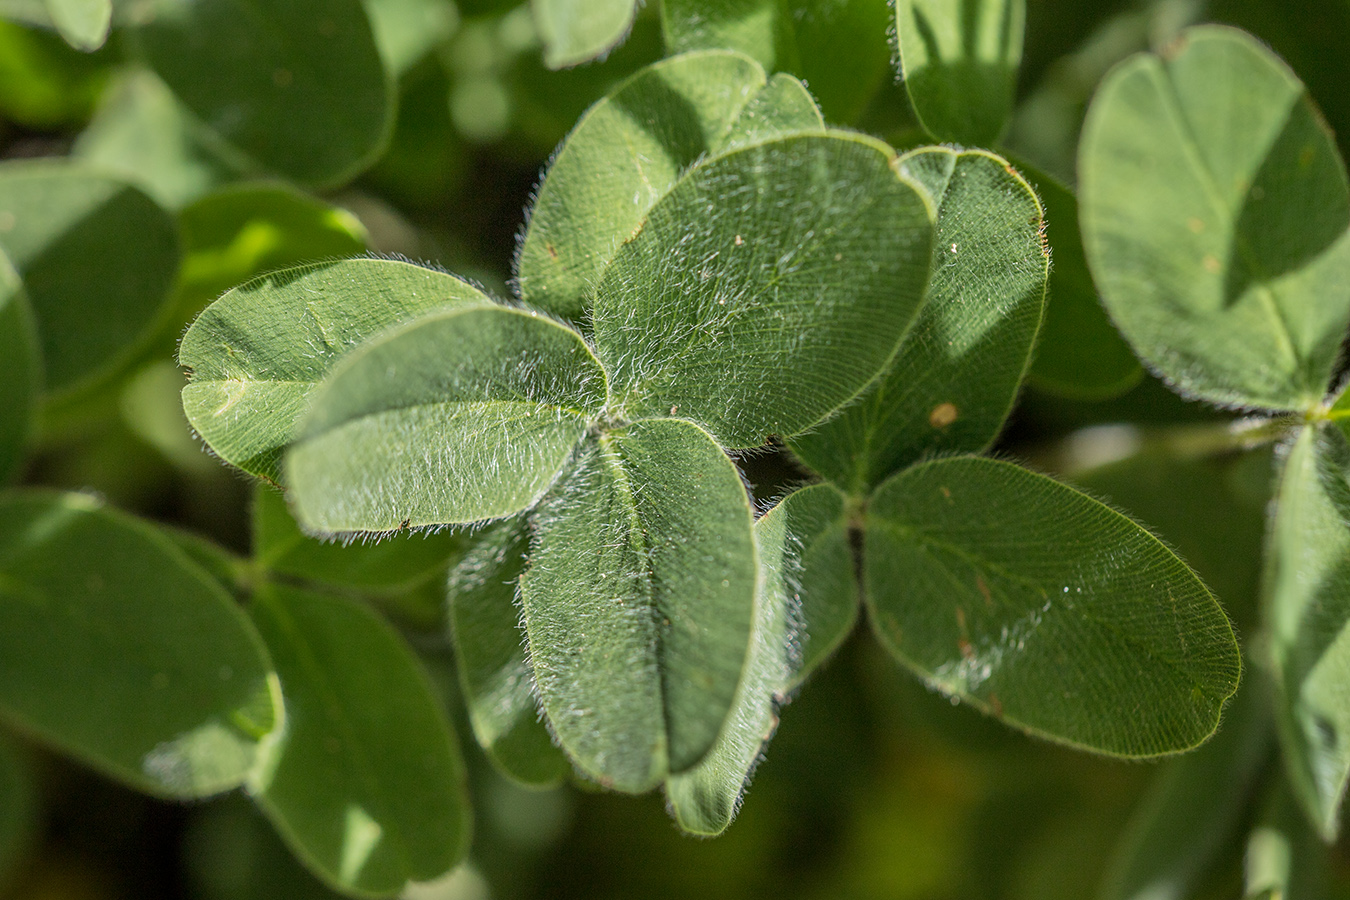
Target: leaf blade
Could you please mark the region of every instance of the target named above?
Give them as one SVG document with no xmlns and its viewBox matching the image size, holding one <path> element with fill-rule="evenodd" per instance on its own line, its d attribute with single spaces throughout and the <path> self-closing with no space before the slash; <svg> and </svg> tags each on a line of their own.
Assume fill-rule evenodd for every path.
<svg viewBox="0 0 1350 900">
<path fill-rule="evenodd" d="M 616 46 L 627 36 L 637 9 L 637 0 L 531 0 L 531 6 L 544 47 L 544 62 L 550 69 L 560 69 L 580 64 L 603 55 Z"/>
</svg>

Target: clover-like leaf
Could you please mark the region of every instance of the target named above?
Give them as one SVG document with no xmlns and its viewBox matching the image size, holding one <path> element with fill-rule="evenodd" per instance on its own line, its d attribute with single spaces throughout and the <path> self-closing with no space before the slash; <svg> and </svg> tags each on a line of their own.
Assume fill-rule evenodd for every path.
<svg viewBox="0 0 1350 900">
<path fill-rule="evenodd" d="M 535 513 L 538 535 L 520 590 L 538 691 L 553 732 L 578 768 L 607 787 L 639 793 L 699 763 L 716 741 L 731 710 L 748 653 L 754 614 L 758 568 L 749 500 L 737 470 L 712 438 L 695 424 L 675 419 L 648 419 L 590 438 Z"/>
<path fill-rule="evenodd" d="M 180 363 L 191 370 L 192 381 L 183 389 L 183 402 L 189 421 L 217 455 L 248 472 L 277 482 L 281 453 L 293 437 L 310 395 L 340 356 L 380 332 L 434 309 L 491 305 L 491 300 L 461 279 L 426 268 L 394 260 L 360 259 L 286 269 L 265 275 L 234 288 L 206 309 L 185 334 L 179 352 Z"/>
<path fill-rule="evenodd" d="M 153 526 L 103 507 L 100 502 L 84 494 L 12 493 L 0 498 L 0 717 L 116 779 L 157 796 L 188 798 L 210 795 L 239 785 L 257 760 L 269 734 L 281 721 L 281 698 L 265 648 L 245 616 L 222 588 Z"/>
<path fill-rule="evenodd" d="M 725 447 L 759 447 L 773 434 L 789 436 L 806 429 L 854 397 L 891 358 L 919 309 L 927 279 L 932 228 L 930 206 L 908 179 L 893 172 L 889 147 L 860 135 L 833 133 L 797 135 L 737 149 L 694 168 L 654 207 L 640 231 L 621 248 L 597 289 L 593 317 L 597 352 L 609 371 L 616 410 L 626 417 L 677 415 L 704 424 Z"/>
<path fill-rule="evenodd" d="M 704 155 L 721 150 L 726 143 L 778 128 L 820 128 L 819 115 L 807 96 L 808 108 L 781 82 L 763 100 L 765 73 L 754 61 L 738 53 L 719 50 L 685 54 L 653 64 L 624 81 L 584 115 L 559 150 L 539 190 L 516 264 L 518 287 L 525 301 L 566 318 L 581 319 L 600 276 L 622 244 L 638 229 L 653 205 L 670 191 L 687 167 Z M 737 123 L 744 111 L 748 119 Z"/>
<path fill-rule="evenodd" d="M 981 451 L 993 441 L 1010 411 L 1028 366 L 1043 311 L 1050 257 L 1041 234 L 1042 210 L 1032 189 L 1004 160 L 988 152 L 924 148 L 902 156 L 899 168 L 927 190 L 938 210 L 933 271 L 924 308 L 884 375 L 867 388 L 862 398 L 813 431 L 792 440 L 791 447 L 809 465 L 847 491 L 862 496 L 889 475 L 926 454 Z"/>
<path fill-rule="evenodd" d="M 17 468 L 22 458 L 34 424 L 41 379 L 41 358 L 33 318 L 21 279 L 4 254 L 0 250 L 0 360 L 6 361 L 0 367 L 0 421 L 6 424 L 0 432 L 0 483 L 4 482 Z"/>
<path fill-rule="evenodd" d="M 451 0 L 366 0 L 364 5 L 369 16 L 375 42 L 387 70 L 396 76 L 401 76 L 454 34 L 458 24 L 457 10 Z"/>
<path fill-rule="evenodd" d="M 861 603 L 853 546 L 851 508 L 845 495 L 832 484 L 822 483 L 795 490 L 776 507 L 784 521 L 785 538 L 782 548 L 785 557 L 781 567 L 794 608 L 792 615 L 797 619 L 792 685 L 801 684 L 847 638 L 856 623 Z"/>
<path fill-rule="evenodd" d="M 1231 626 L 1212 594 L 1172 552 L 1132 520 L 1067 486 L 1006 462 L 959 456 L 916 465 L 892 477 L 877 490 L 868 509 L 865 542 L 865 592 L 874 628 L 885 647 L 933 686 L 1031 733 L 1086 749 L 1126 757 L 1153 756 L 1190 749 L 1214 732 L 1222 704 L 1235 690 L 1242 664 Z"/>
<path fill-rule="evenodd" d="M 460 682 L 475 736 L 492 761 L 511 779 L 533 787 L 558 783 L 571 769 L 566 759 L 553 744 L 536 700 L 532 670 L 526 651 L 518 598 L 519 578 L 526 567 L 530 533 L 523 516 L 488 528 L 450 572 L 446 594 Z"/>
<path fill-rule="evenodd" d="M 349 599 L 270 585 L 257 593 L 250 611 L 276 665 L 287 710 L 286 728 L 266 761 L 249 777 L 248 790 L 299 857 L 326 881 L 345 891 L 392 897 L 413 880 L 431 880 L 450 870 L 467 852 L 470 823 L 462 763 L 448 723 L 421 667 L 401 638 L 373 612 Z"/>
<path fill-rule="evenodd" d="M 178 238 L 172 218 L 140 190 L 83 166 L 62 162 L 10 162 L 0 166 L 0 244 L 21 276 L 36 319 L 49 391 L 67 391 L 126 360 L 155 320 L 173 282 L 179 262 Z"/>
<path fill-rule="evenodd" d="M 990 147 L 999 139 L 1010 117 L 1022 49 L 1026 10 L 1024 0 L 897 0 L 896 21 L 905 86 L 918 117 L 928 132 L 940 140 Z"/>
<path fill-rule="evenodd" d="M 147 61 L 186 106 L 226 141 L 264 167 L 301 183 L 328 186 L 348 180 L 377 156 L 392 127 L 394 104 L 391 79 L 383 64 L 361 0 L 298 0 L 262 4 L 239 0 L 153 0 L 142 8 L 134 36 Z"/>
<path fill-rule="evenodd" d="M 784 4 L 777 0 L 665 0 L 661 5 L 662 28 L 667 47 L 675 53 L 716 48 L 729 48 L 748 55 L 768 70 L 792 71 L 800 66 L 792 23 Z"/>
<path fill-rule="evenodd" d="M 530 0 L 536 26 L 544 46 L 544 62 L 549 68 L 558 69 L 580 64 L 604 55 L 623 40 L 629 32 L 638 7 L 638 0 Z"/>
<path fill-rule="evenodd" d="M 86 52 L 95 50 L 102 46 L 106 40 L 110 29 L 113 7 L 112 0 L 45 0 L 46 9 L 59 33 L 73 47 Z"/>
<path fill-rule="evenodd" d="M 530 508 L 547 490 L 606 403 L 605 373 L 578 333 L 534 312 L 489 305 L 430 314 L 347 355 L 313 398 L 297 442 L 286 456 L 286 477 L 298 521 L 315 532 L 384 531 L 428 525 L 462 524 L 502 517 Z"/>
<path fill-rule="evenodd" d="M 1208 26 L 1188 30 L 1164 56 L 1139 55 L 1118 66 L 1102 84 L 1088 112 L 1079 154 L 1081 220 L 1087 256 L 1108 311 L 1141 358 L 1184 392 L 1227 405 L 1306 410 L 1323 400 L 1350 314 L 1350 185 L 1332 137 L 1295 75 L 1255 39 L 1231 28 Z"/>
</svg>

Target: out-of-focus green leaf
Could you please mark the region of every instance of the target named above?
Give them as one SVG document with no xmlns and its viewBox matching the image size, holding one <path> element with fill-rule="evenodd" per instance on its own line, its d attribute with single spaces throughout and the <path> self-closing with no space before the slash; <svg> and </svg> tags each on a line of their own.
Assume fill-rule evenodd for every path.
<svg viewBox="0 0 1350 900">
<path fill-rule="evenodd" d="M 606 375 L 579 334 L 538 313 L 496 306 L 458 309 L 422 318 L 347 355 L 313 397 L 297 441 L 285 458 L 286 476 L 297 518 L 306 529 L 319 532 L 383 531 L 428 525 L 465 524 L 510 515 L 533 506 L 549 487 L 606 402 Z"/>
<path fill-rule="evenodd" d="M 300 858 L 323 878 L 342 890 L 389 896 L 413 880 L 426 881 L 448 872 L 467 852 L 470 823 L 462 763 L 450 729 L 420 665 L 397 634 L 367 608 L 346 599 L 271 585 L 256 593 L 251 614 L 273 657 L 287 710 L 286 728 L 265 763 L 249 779 L 248 790 Z"/>
<path fill-rule="evenodd" d="M 88 118 L 102 93 L 110 60 L 107 53 L 90 55 L 77 52 L 52 33 L 22 26 L 0 18 L 0 113 L 4 118 L 29 127 L 45 129 L 55 126 L 82 122 Z M 0 0 L 0 17 L 10 12 L 4 2 Z"/>
<path fill-rule="evenodd" d="M 1302 410 L 1321 402 L 1350 316 L 1350 294 L 1342 289 L 1350 276 L 1350 193 L 1343 164 L 1331 137 L 1295 75 L 1253 38 L 1228 27 L 1209 26 L 1187 30 L 1165 57 L 1140 54 L 1116 68 L 1099 89 L 1085 122 L 1079 157 L 1081 217 L 1087 257 L 1110 314 L 1142 358 L 1185 392 L 1224 404 Z"/>
<path fill-rule="evenodd" d="M 638 0 L 531 0 L 536 26 L 544 45 L 544 61 L 549 68 L 558 69 L 580 64 L 604 55 L 623 40 L 629 32 L 638 6 Z"/>
<path fill-rule="evenodd" d="M 1199 881 L 1242 824 L 1242 815 L 1252 797 L 1254 784 L 1270 754 L 1273 738 L 1265 686 L 1246 684 L 1226 709 L 1223 724 L 1212 740 L 1198 750 L 1168 763 L 1136 812 L 1108 872 L 1101 900 L 1185 900 L 1193 896 Z"/>
<path fill-rule="evenodd" d="M 77 158 L 128 179 L 169 209 L 178 209 L 217 185 L 236 177 L 234 167 L 212 148 L 205 128 L 186 111 L 159 77 L 147 69 L 131 68 L 123 72 L 108 89 L 92 122 L 77 138 L 72 152 Z"/>
<path fill-rule="evenodd" d="M 799 67 L 795 36 L 791 20 L 780 0 L 665 0 L 661 6 L 662 27 L 667 47 L 673 52 L 725 48 L 747 54 L 768 71 L 797 71 Z"/>
<path fill-rule="evenodd" d="M 524 301 L 566 318 L 581 320 L 595 285 L 621 245 L 639 228 L 654 204 L 669 192 L 685 169 L 703 155 L 717 151 L 732 132 L 732 124 L 766 82 L 759 65 L 739 54 L 719 50 L 678 56 L 649 66 L 620 84 L 582 117 L 562 146 L 541 185 L 516 265 L 518 286 Z"/>
<path fill-rule="evenodd" d="M 56 29 L 71 46 L 86 52 L 95 50 L 102 46 L 107 38 L 111 24 L 112 12 L 112 0 L 45 0 L 46 8 Z"/>
<path fill-rule="evenodd" d="M 852 398 L 888 362 L 919 309 L 927 279 L 932 228 L 929 204 L 907 178 L 892 171 L 890 148 L 857 134 L 799 135 L 739 149 L 695 167 L 653 209 L 639 232 L 622 246 L 597 289 L 593 317 L 597 352 L 608 368 L 616 408 L 627 417 L 678 415 L 701 423 L 726 447 L 756 447 L 773 435 L 797 435 Z M 765 372 L 774 372 L 774 390 L 765 390 Z"/>
<path fill-rule="evenodd" d="M 1037 192 L 1045 211 L 1045 233 L 1054 261 L 1050 273 L 1046 311 L 1029 376 L 1035 386 L 1058 395 L 1081 400 L 1103 400 L 1122 394 L 1142 380 L 1143 369 L 1104 311 L 1086 263 L 1079 227 L 1077 199 L 1070 190 L 1045 173 L 1026 169 L 1020 160 L 1017 164 Z"/>
<path fill-rule="evenodd" d="M 520 588 L 537 688 L 553 731 L 577 766 L 604 786 L 640 793 L 697 764 L 715 743 L 731 708 L 746 660 L 753 622 L 758 568 L 749 500 L 736 468 L 708 434 L 691 422 L 650 418 L 588 440 L 536 513 L 538 538 Z"/>
<path fill-rule="evenodd" d="M 41 382 L 41 359 L 32 314 L 19 276 L 4 253 L 0 250 L 0 361 L 0 410 L 0 485 L 18 468 L 33 426 Z"/>
<path fill-rule="evenodd" d="M 45 162 L 10 162 L 0 165 L 0 243 L 21 275 L 37 322 L 48 391 L 65 391 L 126 360 L 154 322 L 176 274 L 179 261 L 178 237 L 171 217 L 141 191 L 121 181 L 70 163 Z"/>
<path fill-rule="evenodd" d="M 1338 429 L 1326 424 L 1302 428 L 1283 460 L 1267 553 L 1265 595 L 1267 626 L 1271 634 L 1270 651 L 1278 686 L 1277 715 L 1286 766 L 1297 797 L 1324 838 L 1331 841 L 1339 831 L 1339 812 L 1350 775 L 1350 712 L 1343 700 L 1350 688 L 1350 527 L 1350 487 L 1345 479 L 1350 468 L 1350 444 Z"/>
<path fill-rule="evenodd" d="M 374 160 L 388 136 L 393 116 L 392 82 L 383 65 L 369 21 L 359 0 L 299 0 L 262 4 L 239 0 L 153 0 L 141 12 L 135 38 L 148 62 L 193 113 L 228 142 L 269 169 L 301 183 L 328 187 L 348 180 Z"/>
<path fill-rule="evenodd" d="M 7 737 L 0 735 L 0 890 L 7 889 L 12 874 L 23 856 L 37 828 L 37 799 L 33 776 L 28 761 Z"/>
<path fill-rule="evenodd" d="M 754 527 L 760 569 L 749 653 L 733 705 L 716 744 L 693 769 L 668 776 L 664 787 L 673 815 L 682 829 L 693 834 L 716 835 L 725 830 L 736 814 L 753 771 L 778 724 L 777 709 L 784 699 L 794 666 L 793 641 L 797 627 L 795 613 L 797 605 L 787 571 L 795 565 L 789 546 L 793 541 L 784 501 L 757 520 Z"/>
<path fill-rule="evenodd" d="M 189 798 L 217 793 L 240 784 L 260 754 L 260 745 L 281 719 L 281 700 L 265 649 L 244 614 L 212 579 L 152 526 L 102 507 L 98 501 L 84 494 L 16 493 L 0 498 L 0 714 L 23 729 L 118 780 L 158 796 Z"/>
<path fill-rule="evenodd" d="M 1163 544 L 1128 518 L 1064 485 L 1011 464 L 986 459 L 959 457 L 916 465 L 884 482 L 869 504 L 865 542 L 865 594 L 877 634 L 888 649 L 933 686 L 1032 733 L 1081 748 L 1124 757 L 1154 756 L 1192 748 L 1214 732 L 1223 703 L 1236 689 L 1241 663 L 1232 629 L 1220 606 L 1198 578 Z"/>
<path fill-rule="evenodd" d="M 279 462 L 314 389 L 341 355 L 378 333 L 434 309 L 490 305 L 492 301 L 464 281 L 436 270 L 392 260 L 359 259 L 291 268 L 262 276 L 230 291 L 206 309 L 186 333 L 179 351 L 180 363 L 190 370 L 192 381 L 183 391 L 183 405 L 194 428 L 221 458 L 253 474 L 274 481 L 280 480 Z"/>
<path fill-rule="evenodd" d="M 993 441 L 1010 411 L 1026 371 L 1042 316 L 1050 258 L 1041 236 L 1042 210 L 1032 189 L 1003 159 L 987 152 L 924 148 L 901 157 L 900 170 L 927 190 L 938 212 L 933 267 L 927 298 L 916 322 L 883 376 L 867 388 L 862 399 L 814 430 L 793 440 L 790 445 L 806 463 L 847 491 L 862 497 L 890 474 L 927 454 L 981 451 Z"/>
<path fill-rule="evenodd" d="M 483 534 L 449 574 L 447 599 L 460 681 L 475 736 L 492 761 L 509 777 L 530 787 L 557 784 L 571 769 L 566 759 L 553 744 L 545 724 L 541 720 L 517 602 L 519 577 L 526 567 L 529 538 L 527 523 L 522 517 L 494 526 Z"/>
<path fill-rule="evenodd" d="M 1275 779 L 1253 829 L 1247 838 L 1243 863 L 1245 890 L 1244 897 L 1262 900 L 1296 900 L 1334 896 L 1331 890 L 1331 870 L 1327 848 L 1307 819 L 1293 790 L 1283 779 Z"/>
<path fill-rule="evenodd" d="M 458 24 L 458 13 L 452 0 L 364 0 L 364 6 L 369 16 L 375 42 L 387 70 L 400 77 L 430 52 L 453 36 Z"/>
<path fill-rule="evenodd" d="M 926 130 L 938 139 L 979 146 L 994 146 L 1010 118 L 1022 49 L 1026 9 L 1025 0 L 897 0 L 896 19 L 904 81 L 914 108 Z"/>
</svg>

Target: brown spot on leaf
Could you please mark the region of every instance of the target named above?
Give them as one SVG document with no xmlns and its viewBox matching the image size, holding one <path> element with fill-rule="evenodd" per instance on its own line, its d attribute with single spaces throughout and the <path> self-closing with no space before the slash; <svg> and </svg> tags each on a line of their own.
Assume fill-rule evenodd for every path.
<svg viewBox="0 0 1350 900">
<path fill-rule="evenodd" d="M 990 589 L 982 576 L 977 574 L 976 577 L 976 586 L 983 598 L 987 606 L 992 607 L 992 595 Z"/>
<path fill-rule="evenodd" d="M 546 243 L 546 250 L 551 258 L 555 260 L 559 258 L 559 254 L 555 247 L 550 243 Z"/>
<path fill-rule="evenodd" d="M 1202 261 L 1202 264 L 1206 271 L 1212 274 L 1216 274 L 1220 273 L 1222 266 L 1219 260 L 1214 255 L 1206 254 Z"/>
<path fill-rule="evenodd" d="M 1003 708 L 1000 700 L 996 694 L 991 692 L 988 696 L 987 700 L 993 715 L 999 718 L 1003 718 Z"/>
<path fill-rule="evenodd" d="M 1198 234 L 1202 233 L 1205 229 L 1205 223 L 1197 217 L 1191 217 L 1187 223 L 1188 227 L 1193 233 Z"/>
<path fill-rule="evenodd" d="M 933 408 L 929 415 L 928 419 L 931 426 L 939 429 L 947 427 L 956 421 L 960 415 L 956 406 L 949 402 L 944 402 Z"/>
</svg>

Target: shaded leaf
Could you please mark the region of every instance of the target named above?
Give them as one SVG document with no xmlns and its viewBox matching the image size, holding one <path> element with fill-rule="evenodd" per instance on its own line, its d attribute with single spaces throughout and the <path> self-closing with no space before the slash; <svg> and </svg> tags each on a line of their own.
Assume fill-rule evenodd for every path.
<svg viewBox="0 0 1350 900">
<path fill-rule="evenodd" d="M 697 764 L 715 742 L 730 711 L 749 648 L 758 570 L 748 498 L 735 466 L 705 431 L 686 421 L 650 419 L 590 438 L 536 512 L 538 532 L 530 567 L 521 580 L 523 611 L 539 694 L 554 733 L 579 769 L 603 785 L 627 792 L 642 792 Z"/>
<path fill-rule="evenodd" d="M 853 397 L 888 362 L 918 310 L 928 275 L 931 221 L 927 200 L 891 168 L 888 147 L 857 134 L 798 135 L 736 150 L 693 168 L 651 212 L 639 233 L 622 246 L 597 289 L 593 316 L 597 352 L 609 370 L 615 406 L 624 416 L 677 415 L 702 423 L 726 447 L 756 447 L 773 434 L 788 436 L 804 430 Z M 772 371 L 774 390 L 765 390 Z"/>
<path fill-rule="evenodd" d="M 0 250 L 0 359 L 5 361 L 0 367 L 0 422 L 5 424 L 0 431 L 0 484 L 4 483 L 17 469 L 22 459 L 33 428 L 41 381 L 41 361 L 33 318 L 21 280 L 4 253 Z"/>
<path fill-rule="evenodd" d="M 893 477 L 878 489 L 869 507 L 865 543 L 865 594 L 877 634 L 888 649 L 936 688 L 1037 735 L 1098 752 L 1129 757 L 1153 756 L 1192 748 L 1214 732 L 1223 702 L 1236 688 L 1241 662 L 1231 627 L 1217 602 L 1195 575 L 1154 537 L 1124 516 L 1062 484 L 1007 463 L 966 457 L 919 464 Z"/>
<path fill-rule="evenodd" d="M 143 11 L 135 37 L 147 61 L 191 111 L 225 140 L 267 168 L 301 183 L 328 186 L 349 180 L 377 156 L 391 129 L 394 107 L 391 81 L 384 68 L 366 14 L 359 0 L 300 0 L 263 4 L 239 0 L 155 0 Z"/>
<path fill-rule="evenodd" d="M 510 778 L 532 787 L 558 783 L 571 770 L 567 760 L 553 744 L 535 696 L 533 673 L 527 656 L 518 600 L 518 582 L 526 566 L 530 534 L 525 520 L 520 518 L 497 524 L 482 534 L 461 561 L 449 573 L 447 599 L 460 681 L 475 736 L 492 761 Z"/>
<path fill-rule="evenodd" d="M 847 491 L 861 497 L 890 474 L 927 454 L 978 451 L 992 444 L 1011 408 L 1028 367 L 1044 304 L 1050 257 L 1041 237 L 1042 211 L 1032 188 L 999 157 L 987 152 L 924 148 L 901 157 L 899 169 L 928 191 L 938 211 L 933 268 L 926 303 L 885 374 L 866 389 L 862 398 L 814 430 L 790 442 L 803 461 Z"/>
<path fill-rule="evenodd" d="M 461 309 L 430 315 L 370 343 L 346 357 L 314 396 L 297 442 L 286 456 L 286 475 L 297 520 L 312 532 L 383 531 L 428 525 L 466 524 L 510 515 L 532 507 L 548 489 L 605 404 L 606 375 L 578 333 L 534 312 L 493 306 Z"/>
<path fill-rule="evenodd" d="M 387 70 L 397 77 L 403 75 L 430 52 L 453 36 L 458 24 L 458 15 L 454 4 L 448 0 L 364 0 L 364 6 L 369 16 L 375 43 Z"/>
<path fill-rule="evenodd" d="M 794 30 L 790 16 L 786 14 L 786 5 L 777 0 L 664 0 L 661 7 L 663 33 L 667 47 L 673 52 L 725 48 L 747 54 L 767 70 L 797 71 L 800 66 Z"/>
<path fill-rule="evenodd" d="M 1333 875 L 1326 846 L 1320 840 L 1301 809 L 1295 793 L 1283 779 L 1273 779 L 1246 844 L 1243 862 L 1245 889 L 1244 897 L 1266 900 L 1295 900 L 1333 896 L 1331 889 Z"/>
<path fill-rule="evenodd" d="M 296 267 L 262 276 L 233 289 L 207 308 L 185 334 L 179 352 L 180 363 L 191 370 L 192 381 L 183 391 L 184 408 L 194 428 L 221 458 L 255 475 L 277 481 L 282 450 L 291 441 L 310 394 L 340 356 L 380 332 L 434 309 L 491 305 L 491 300 L 467 283 L 448 274 L 394 260 L 358 259 L 340 262 Z"/>
<path fill-rule="evenodd" d="M 41 161 L 0 164 L 0 245 L 9 255 L 24 282 L 38 328 L 48 391 L 65 391 L 126 360 L 154 322 L 176 274 L 180 256 L 173 220 L 143 192 L 123 182 L 70 163 Z"/>
<path fill-rule="evenodd" d="M 34 776 L 27 758 L 7 737 L 0 735 L 0 889 L 8 889 L 12 875 L 17 868 L 37 831 L 37 793 Z"/>
<path fill-rule="evenodd" d="M 544 62 L 549 68 L 560 69 L 586 62 L 606 54 L 627 36 L 637 10 L 638 0 L 530 0 L 537 29 L 544 46 Z"/>
<path fill-rule="evenodd" d="M 366 608 L 346 599 L 271 585 L 256 593 L 252 616 L 272 655 L 286 700 L 287 726 L 267 762 L 249 778 L 248 790 L 300 858 L 324 879 L 343 890 L 394 895 L 411 880 L 430 880 L 450 870 L 467 852 L 470 823 L 462 764 L 450 728 L 415 657 L 392 629 Z"/>
<path fill-rule="evenodd" d="M 897 0 L 896 19 L 904 81 L 913 107 L 925 129 L 937 139 L 979 146 L 993 146 L 1001 135 L 1010 117 L 1021 56 L 1026 12 L 1024 0 Z"/>
<path fill-rule="evenodd" d="M 1350 277 L 1350 193 L 1344 167 L 1330 135 L 1294 74 L 1254 39 L 1233 29 L 1212 26 L 1189 29 L 1166 57 L 1137 55 L 1114 69 L 1095 96 L 1084 127 L 1079 159 L 1082 226 L 1088 259 L 1108 310 L 1138 354 L 1182 391 L 1223 404 L 1281 409 L 1307 409 L 1323 398 L 1350 314 L 1350 293 L 1342 288 Z"/>
<path fill-rule="evenodd" d="M 72 46 L 85 52 L 99 49 L 106 40 L 110 29 L 112 13 L 112 0 L 45 0 L 46 9 L 59 33 Z"/>
<path fill-rule="evenodd" d="M 774 509 L 781 510 L 784 534 L 782 573 L 793 602 L 797 633 L 794 638 L 797 648 L 793 661 L 792 685 L 801 684 L 849 636 L 857 620 L 861 601 L 852 541 L 849 506 L 846 497 L 830 483 L 802 487 L 788 496 Z"/>
<path fill-rule="evenodd" d="M 191 798 L 225 791 L 241 783 L 281 715 L 280 698 L 264 647 L 242 612 L 212 579 L 152 526 L 102 507 L 98 501 L 83 494 L 11 493 L 0 500 L 0 714 L 23 729 L 118 780 L 157 796 Z"/>
</svg>

